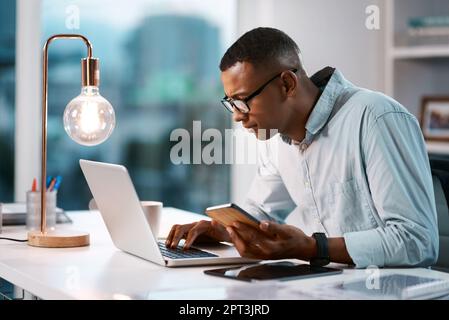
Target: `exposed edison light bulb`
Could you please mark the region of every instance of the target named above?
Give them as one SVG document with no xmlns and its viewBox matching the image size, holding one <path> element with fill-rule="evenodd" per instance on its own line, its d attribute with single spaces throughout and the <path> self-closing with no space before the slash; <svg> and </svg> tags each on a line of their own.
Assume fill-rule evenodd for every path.
<svg viewBox="0 0 449 320">
<path fill-rule="evenodd" d="M 115 125 L 115 114 L 113 108 L 109 102 L 100 95 L 98 87 L 94 86 L 83 86 L 80 95 L 71 100 L 65 109 L 63 118 L 64 122 L 64 127 L 67 133 L 73 140 L 82 145 L 91 146 L 97 145 L 105 141 L 111 135 Z"/>
</svg>

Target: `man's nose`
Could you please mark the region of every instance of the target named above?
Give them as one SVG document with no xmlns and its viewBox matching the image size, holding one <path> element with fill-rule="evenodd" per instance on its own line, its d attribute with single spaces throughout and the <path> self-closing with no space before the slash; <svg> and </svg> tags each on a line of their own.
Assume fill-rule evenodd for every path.
<svg viewBox="0 0 449 320">
<path fill-rule="evenodd" d="M 239 111 L 240 110 L 234 109 L 233 115 L 233 119 L 235 122 L 239 122 L 244 120 L 246 119 L 248 115 Z"/>
</svg>

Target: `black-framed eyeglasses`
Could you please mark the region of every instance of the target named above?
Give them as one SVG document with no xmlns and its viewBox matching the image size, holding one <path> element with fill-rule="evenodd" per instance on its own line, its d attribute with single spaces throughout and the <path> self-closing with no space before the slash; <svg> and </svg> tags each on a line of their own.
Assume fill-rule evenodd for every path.
<svg viewBox="0 0 449 320">
<path fill-rule="evenodd" d="M 235 109 L 242 113 L 247 113 L 251 110 L 248 104 L 249 101 L 261 93 L 268 84 L 281 75 L 284 71 L 282 71 L 270 79 L 255 91 L 247 97 L 243 99 L 234 99 L 226 96 L 226 95 L 222 98 L 221 102 L 223 105 L 229 112 L 234 113 Z M 298 69 L 289 69 L 289 70 L 296 74 L 297 70 Z"/>
</svg>

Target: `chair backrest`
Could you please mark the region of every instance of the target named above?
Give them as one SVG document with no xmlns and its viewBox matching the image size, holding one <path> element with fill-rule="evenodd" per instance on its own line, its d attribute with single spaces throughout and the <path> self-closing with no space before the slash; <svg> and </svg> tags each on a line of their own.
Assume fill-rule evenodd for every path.
<svg viewBox="0 0 449 320">
<path fill-rule="evenodd" d="M 439 255 L 438 260 L 434 267 L 443 271 L 449 271 L 449 193 L 449 159 L 435 159 L 430 158 L 430 164 L 432 172 L 433 184 L 434 188 L 438 220 L 439 240 Z"/>
</svg>

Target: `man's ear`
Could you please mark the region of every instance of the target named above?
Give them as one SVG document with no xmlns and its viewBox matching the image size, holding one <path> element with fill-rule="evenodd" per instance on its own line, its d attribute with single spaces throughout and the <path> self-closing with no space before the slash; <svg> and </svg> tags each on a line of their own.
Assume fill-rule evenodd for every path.
<svg viewBox="0 0 449 320">
<path fill-rule="evenodd" d="M 286 71 L 281 74 L 281 78 L 283 86 L 283 91 L 286 95 L 287 97 L 291 97 L 295 95 L 297 87 L 298 87 L 299 80 L 296 74 L 291 71 Z"/>
</svg>

